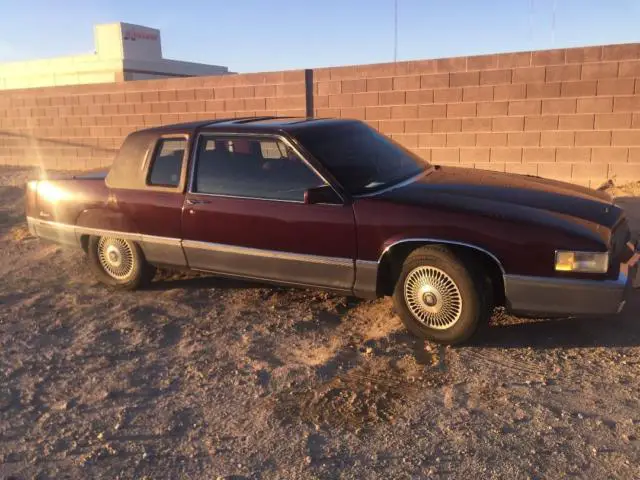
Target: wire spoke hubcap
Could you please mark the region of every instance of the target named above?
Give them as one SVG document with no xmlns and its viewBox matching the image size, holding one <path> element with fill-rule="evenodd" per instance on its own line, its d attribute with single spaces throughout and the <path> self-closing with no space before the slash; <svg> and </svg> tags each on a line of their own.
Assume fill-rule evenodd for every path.
<svg viewBox="0 0 640 480">
<path fill-rule="evenodd" d="M 429 266 L 421 266 L 413 269 L 407 276 L 404 283 L 404 298 L 407 306 L 414 317 L 427 327 L 440 330 L 452 327 L 460 318 L 462 311 L 462 296 L 456 284 L 450 276 L 442 270 Z"/>
<path fill-rule="evenodd" d="M 98 243 L 98 254 L 100 263 L 105 272 L 115 279 L 121 280 L 127 278 L 132 272 L 134 268 L 134 255 L 130 244 L 126 240 L 114 238 L 102 237 Z"/>
</svg>

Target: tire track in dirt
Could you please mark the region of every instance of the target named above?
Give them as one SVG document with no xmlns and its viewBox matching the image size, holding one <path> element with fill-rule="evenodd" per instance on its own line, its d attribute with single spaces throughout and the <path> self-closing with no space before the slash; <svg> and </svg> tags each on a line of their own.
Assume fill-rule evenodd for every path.
<svg viewBox="0 0 640 480">
<path fill-rule="evenodd" d="M 591 371 L 587 370 L 581 370 L 580 372 L 570 373 L 563 372 L 561 368 L 557 366 L 550 371 L 548 367 L 528 361 L 519 359 L 515 360 L 508 357 L 506 352 L 502 355 L 498 355 L 494 353 L 458 349 L 454 352 L 460 359 L 471 363 L 478 361 L 484 364 L 510 371 L 526 374 L 539 378 L 539 382 L 551 381 L 564 386 L 572 386 L 581 382 L 588 382 L 598 380 L 606 376 L 610 376 L 610 372 L 606 368 L 590 365 Z"/>
</svg>

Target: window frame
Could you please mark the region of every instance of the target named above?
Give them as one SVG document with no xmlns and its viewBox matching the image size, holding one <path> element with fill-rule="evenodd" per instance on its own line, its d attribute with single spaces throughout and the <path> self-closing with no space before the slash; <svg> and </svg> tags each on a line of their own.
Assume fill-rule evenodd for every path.
<svg viewBox="0 0 640 480">
<path fill-rule="evenodd" d="M 157 191 L 178 192 L 184 191 L 184 187 L 188 165 L 189 153 L 191 147 L 190 142 L 190 137 L 188 134 L 174 133 L 159 135 L 150 146 L 147 153 L 144 168 L 146 170 L 145 177 L 145 188 Z M 150 184 L 153 167 L 162 145 L 166 140 L 183 140 L 185 145 L 180 172 L 180 177 L 177 185 L 173 186 L 169 185 Z"/>
<path fill-rule="evenodd" d="M 199 192 L 194 191 L 196 176 L 197 166 L 200 159 L 198 155 L 201 143 L 205 139 L 218 139 L 222 140 L 234 138 L 261 140 L 269 140 L 277 142 L 281 142 L 293 152 L 303 164 L 325 184 L 331 187 L 343 202 L 339 204 L 326 204 L 329 205 L 342 206 L 345 202 L 345 198 L 335 187 L 332 182 L 301 154 L 300 150 L 285 136 L 276 134 L 247 133 L 235 132 L 221 132 L 209 131 L 207 132 L 200 132 L 194 140 L 193 153 L 192 161 L 190 163 L 190 168 L 187 192 L 193 195 L 199 195 L 224 198 L 231 198 L 280 202 L 302 204 L 306 203 L 302 200 L 292 200 L 260 197 L 256 196 L 249 196 Z"/>
</svg>

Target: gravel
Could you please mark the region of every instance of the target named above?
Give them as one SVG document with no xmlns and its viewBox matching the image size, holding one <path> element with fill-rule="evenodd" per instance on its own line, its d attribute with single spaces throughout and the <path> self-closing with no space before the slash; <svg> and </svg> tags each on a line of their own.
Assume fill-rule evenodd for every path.
<svg viewBox="0 0 640 480">
<path fill-rule="evenodd" d="M 640 292 L 635 292 L 623 316 L 613 319 L 522 320 L 496 310 L 489 327 L 469 345 L 450 349 L 420 342 L 405 333 L 388 300 L 364 301 L 313 291 L 279 288 L 200 276 L 162 272 L 149 290 L 124 293 L 108 291 L 93 279 L 79 253 L 31 238 L 24 222 L 23 187 L 27 170 L 1 167 L 0 178 L 0 478 L 210 479 L 343 478 L 562 478 L 640 478 Z M 640 212 L 638 201 L 626 192 L 625 205 L 636 222 Z"/>
</svg>

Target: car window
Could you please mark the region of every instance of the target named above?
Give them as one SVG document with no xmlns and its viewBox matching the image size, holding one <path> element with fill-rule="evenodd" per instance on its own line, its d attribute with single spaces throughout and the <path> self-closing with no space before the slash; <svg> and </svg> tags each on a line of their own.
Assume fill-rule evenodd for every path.
<svg viewBox="0 0 640 480">
<path fill-rule="evenodd" d="M 175 187 L 179 186 L 183 160 L 187 142 L 185 138 L 168 138 L 159 140 L 155 150 L 155 154 L 152 161 L 148 184 L 156 186 Z"/>
<path fill-rule="evenodd" d="M 301 160 L 296 153 L 279 140 L 258 138 L 242 137 L 235 138 L 203 137 L 200 141 L 193 188 L 193 192 L 202 193 L 278 200 L 303 201 L 305 190 L 323 185 L 324 181 Z"/>
<path fill-rule="evenodd" d="M 319 126 L 313 129 L 302 129 L 296 133 L 296 138 L 306 150 L 324 165 L 343 186 L 353 195 L 364 194 L 385 188 L 423 172 L 429 165 L 413 153 L 369 126 L 359 122 L 348 124 Z"/>
</svg>

